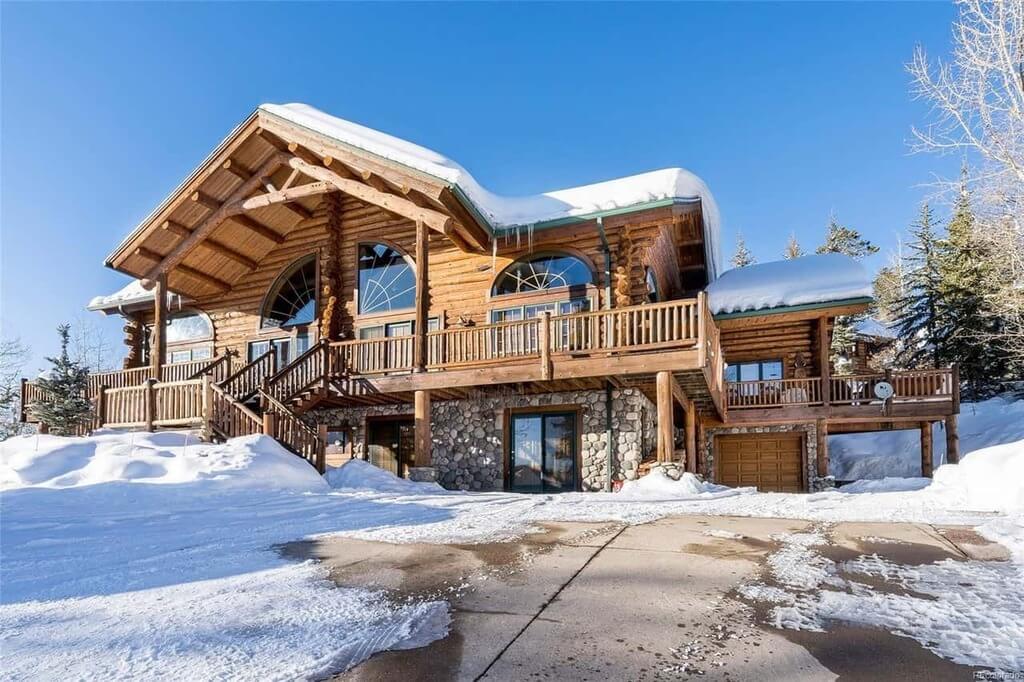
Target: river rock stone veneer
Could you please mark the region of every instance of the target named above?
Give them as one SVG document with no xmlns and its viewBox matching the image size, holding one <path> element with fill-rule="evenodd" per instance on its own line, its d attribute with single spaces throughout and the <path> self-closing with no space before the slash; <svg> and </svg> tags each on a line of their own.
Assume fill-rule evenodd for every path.
<svg viewBox="0 0 1024 682">
<path fill-rule="evenodd" d="M 502 395 L 490 394 L 458 400 L 433 402 L 431 408 L 432 436 L 432 458 L 438 482 L 446 488 L 466 490 L 500 490 L 504 484 L 507 445 L 503 443 L 508 409 L 565 406 L 567 410 L 580 409 L 581 426 L 578 476 L 583 490 L 600 490 L 606 486 L 606 452 L 605 391 L 597 390 L 527 395 L 511 391 Z M 650 400 L 636 387 L 612 390 L 612 480 L 635 480 L 640 460 L 655 449 L 655 409 Z M 310 411 L 309 420 L 332 425 L 348 425 L 352 430 L 353 452 L 356 458 L 366 458 L 366 418 L 371 416 L 412 415 L 412 405 L 384 405 L 350 408 L 330 408 Z"/>
</svg>

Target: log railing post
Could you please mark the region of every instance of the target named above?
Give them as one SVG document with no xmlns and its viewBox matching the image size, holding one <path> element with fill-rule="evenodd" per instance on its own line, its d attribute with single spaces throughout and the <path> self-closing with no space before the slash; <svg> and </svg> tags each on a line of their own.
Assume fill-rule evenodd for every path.
<svg viewBox="0 0 1024 682">
<path fill-rule="evenodd" d="M 276 414 L 268 410 L 263 413 L 262 418 L 262 430 L 263 434 L 274 438 L 276 437 Z"/>
<path fill-rule="evenodd" d="M 20 398 L 19 402 L 20 410 L 20 422 L 24 424 L 27 420 L 28 410 L 27 395 L 27 387 L 28 381 L 25 377 L 20 380 Z"/>
<path fill-rule="evenodd" d="M 204 373 L 202 376 L 201 393 L 202 415 L 203 426 L 202 428 L 204 440 L 212 440 L 214 431 L 213 427 L 215 422 L 214 407 L 214 399 L 211 373 Z"/>
<path fill-rule="evenodd" d="M 154 430 L 154 423 L 156 411 L 156 393 L 154 389 L 155 379 L 150 378 L 143 384 L 144 388 L 143 396 L 144 408 L 144 422 L 146 431 L 151 432 Z"/>
<path fill-rule="evenodd" d="M 538 339 L 538 343 L 540 347 L 541 363 L 541 380 L 550 380 L 552 377 L 551 352 L 551 315 L 549 311 L 543 311 L 539 320 Z"/>
<path fill-rule="evenodd" d="M 698 350 L 698 363 L 701 368 L 705 368 L 707 361 L 707 346 L 706 325 L 708 322 L 707 318 L 709 309 L 707 305 L 706 296 L 706 292 L 700 291 L 698 294 L 697 314 Z"/>
<path fill-rule="evenodd" d="M 96 420 L 101 428 L 104 426 L 107 420 L 106 407 L 106 391 L 108 390 L 108 386 L 102 385 L 98 388 L 96 408 Z"/>
<path fill-rule="evenodd" d="M 154 301 L 154 315 L 150 345 L 150 356 L 152 379 L 161 380 L 166 351 L 166 328 L 168 310 L 167 309 L 167 279 L 166 274 L 161 274 L 155 278 L 155 285 L 153 289 Z"/>
</svg>

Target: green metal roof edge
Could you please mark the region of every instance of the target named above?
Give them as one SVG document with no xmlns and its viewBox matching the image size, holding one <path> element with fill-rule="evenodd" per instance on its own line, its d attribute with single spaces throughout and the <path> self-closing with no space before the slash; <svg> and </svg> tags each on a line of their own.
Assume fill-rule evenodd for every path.
<svg viewBox="0 0 1024 682">
<path fill-rule="evenodd" d="M 784 306 L 729 313 L 712 314 L 714 320 L 724 320 L 795 312 L 862 303 L 871 303 L 873 299 L 869 297 L 857 297 L 848 299 L 788 306 Z"/>
<path fill-rule="evenodd" d="M 532 223 L 533 230 L 541 230 L 586 222 L 600 218 L 608 217 L 657 208 L 665 207 L 680 204 L 687 204 L 699 202 L 700 198 L 686 199 L 675 197 L 658 200 L 648 201 L 617 208 L 570 216 Z M 500 227 L 499 230 L 511 230 L 531 225 L 531 224 L 519 224 Z"/>
</svg>

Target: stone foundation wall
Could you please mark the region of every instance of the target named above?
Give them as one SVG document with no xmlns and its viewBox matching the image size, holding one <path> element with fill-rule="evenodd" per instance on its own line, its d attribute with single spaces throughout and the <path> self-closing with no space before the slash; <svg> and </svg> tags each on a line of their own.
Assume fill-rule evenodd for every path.
<svg viewBox="0 0 1024 682">
<path fill-rule="evenodd" d="M 819 477 L 817 471 L 817 428 L 814 422 L 807 423 L 763 426 L 744 426 L 709 428 L 705 429 L 705 441 L 702 445 L 703 450 L 702 454 L 701 469 L 708 479 L 712 479 L 714 470 L 714 436 L 721 435 L 764 433 L 804 432 L 806 457 L 805 468 L 805 478 L 808 483 L 808 491 L 815 492 L 833 487 L 835 481 L 830 477 Z"/>
<path fill-rule="evenodd" d="M 455 401 L 433 401 L 431 408 L 433 465 L 437 468 L 439 481 L 445 488 L 468 490 L 500 490 L 504 484 L 506 447 L 503 443 L 507 408 L 563 406 L 572 409 L 579 405 L 582 425 L 579 475 L 582 490 L 599 490 L 605 488 L 606 452 L 605 391 L 572 391 L 567 392 L 532 395 L 513 393 L 502 395 L 489 394 Z M 612 400 L 613 480 L 635 479 L 640 460 L 655 449 L 655 407 L 638 388 L 613 389 Z M 412 415 L 412 405 L 386 405 L 354 408 L 333 408 L 310 411 L 309 420 L 332 425 L 346 424 L 352 429 L 354 457 L 366 458 L 366 416 Z"/>
</svg>

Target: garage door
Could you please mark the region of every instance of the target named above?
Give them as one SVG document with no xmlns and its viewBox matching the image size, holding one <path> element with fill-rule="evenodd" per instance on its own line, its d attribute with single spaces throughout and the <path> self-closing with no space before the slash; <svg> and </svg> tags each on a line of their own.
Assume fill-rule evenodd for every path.
<svg viewBox="0 0 1024 682">
<path fill-rule="evenodd" d="M 730 486 L 754 486 L 763 491 L 798 492 L 803 490 L 802 461 L 802 434 L 779 434 L 735 435 L 717 437 L 716 459 L 717 477 L 718 482 Z"/>
</svg>

